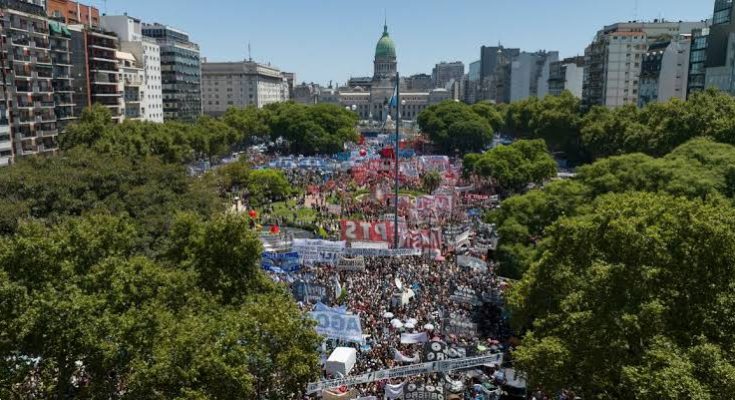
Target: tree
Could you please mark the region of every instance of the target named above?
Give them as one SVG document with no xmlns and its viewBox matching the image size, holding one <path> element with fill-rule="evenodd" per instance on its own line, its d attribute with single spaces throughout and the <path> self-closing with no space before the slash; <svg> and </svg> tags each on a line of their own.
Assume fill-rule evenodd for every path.
<svg viewBox="0 0 735 400">
<path fill-rule="evenodd" d="M 437 172 L 433 171 L 424 174 L 421 178 L 422 180 L 422 185 L 424 189 L 427 193 L 432 193 L 439 188 L 443 180 L 442 176 Z"/>
<path fill-rule="evenodd" d="M 287 151 L 292 154 L 312 155 L 317 154 L 332 154 L 342 150 L 345 143 L 357 141 L 358 136 L 356 130 L 357 116 L 353 113 L 331 104 L 321 104 L 310 106 L 292 103 L 276 103 L 265 107 L 273 114 L 270 124 L 271 138 L 275 141 L 282 139 L 287 142 Z"/>
<path fill-rule="evenodd" d="M 98 140 L 103 137 L 106 132 L 113 124 L 111 112 L 108 108 L 95 103 L 92 107 L 84 109 L 78 121 L 68 126 L 61 138 L 60 143 L 62 149 L 69 149 L 78 146 L 85 146 L 90 147 Z"/>
<path fill-rule="evenodd" d="M 472 110 L 473 108 L 463 103 L 450 101 L 446 101 L 427 108 L 419 114 L 417 120 L 422 131 L 446 154 L 474 152 L 482 151 L 491 143 L 493 130 L 487 118 L 491 118 L 490 114 L 482 116 Z M 481 112 L 488 111 L 485 107 L 477 107 Z"/>
<path fill-rule="evenodd" d="M 667 391 L 647 392 L 646 386 L 666 387 L 670 383 L 660 382 L 678 375 L 656 375 L 661 367 L 649 358 L 661 343 L 661 338 L 685 350 L 703 344 L 726 351 L 724 358 L 729 360 L 735 339 L 729 333 L 734 327 L 732 321 L 720 317 L 730 313 L 735 297 L 730 289 L 735 282 L 735 274 L 729 254 L 735 251 L 735 211 L 728 203 L 715 199 L 709 202 L 682 199 L 660 194 L 628 193 L 600 196 L 586 212 L 559 220 L 546 233 L 539 256 L 512 291 L 509 302 L 515 326 L 532 332 L 516 353 L 517 366 L 523 370 L 532 371 L 531 386 L 540 385 L 551 392 L 568 387 L 584 398 L 613 399 L 629 397 L 630 388 L 624 381 L 635 383 L 639 398 L 680 398 L 681 392 L 674 394 L 672 385 Z M 693 373 L 693 369 L 680 364 L 675 371 L 682 371 L 690 389 L 697 391 L 700 386 L 714 398 L 725 397 L 722 382 L 732 382 L 731 367 L 725 363 L 722 370 L 709 369 L 707 374 Z M 561 356 L 554 362 L 549 362 L 549 354 Z"/>
<path fill-rule="evenodd" d="M 520 140 L 508 146 L 500 146 L 488 151 L 475 160 L 470 159 L 474 167 L 474 172 L 480 176 L 493 179 L 502 189 L 510 191 L 521 191 L 530 183 L 540 183 L 556 174 L 556 163 L 547 150 L 545 143 L 541 140 L 528 141 Z"/>
</svg>

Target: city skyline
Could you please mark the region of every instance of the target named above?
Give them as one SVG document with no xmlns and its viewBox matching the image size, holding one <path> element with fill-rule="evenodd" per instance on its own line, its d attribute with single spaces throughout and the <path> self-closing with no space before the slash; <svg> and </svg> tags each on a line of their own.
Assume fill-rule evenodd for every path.
<svg viewBox="0 0 735 400">
<path fill-rule="evenodd" d="M 248 57 L 248 44 L 252 45 L 252 58 L 258 62 L 269 63 L 283 70 L 296 73 L 298 81 L 326 84 L 330 81 L 344 83 L 351 77 L 370 76 L 374 46 L 382 31 L 383 18 L 386 13 L 391 35 L 396 42 L 400 72 L 405 76 L 420 73 L 431 73 L 432 66 L 441 61 L 462 61 L 466 64 L 479 59 L 479 46 L 500 44 L 528 51 L 558 50 L 561 57 L 580 55 L 601 26 L 634 19 L 647 20 L 662 18 L 673 21 L 684 20 L 701 20 L 712 16 L 711 4 L 676 1 L 640 1 L 628 0 L 612 4 L 573 0 L 551 5 L 531 0 L 516 1 L 512 4 L 498 4 L 474 0 L 468 0 L 460 7 L 441 2 L 408 0 L 397 6 L 385 1 L 376 3 L 372 8 L 345 6 L 334 0 L 320 1 L 318 5 L 290 0 L 276 0 L 254 6 L 254 2 L 223 0 L 208 10 L 181 8 L 171 12 L 176 2 L 165 0 L 146 2 L 139 0 L 108 0 L 107 5 L 102 1 L 90 1 L 109 15 L 125 13 L 148 22 L 161 22 L 186 31 L 201 45 L 202 55 L 211 61 L 238 61 Z"/>
</svg>

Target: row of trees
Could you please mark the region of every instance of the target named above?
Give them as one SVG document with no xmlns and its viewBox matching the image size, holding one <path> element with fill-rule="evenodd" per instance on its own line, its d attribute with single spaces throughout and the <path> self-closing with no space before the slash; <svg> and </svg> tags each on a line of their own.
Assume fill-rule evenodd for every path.
<svg viewBox="0 0 735 400">
<path fill-rule="evenodd" d="M 97 105 L 84 111 L 78 122 L 69 126 L 61 137 L 62 148 L 67 149 L 82 146 L 107 153 L 115 153 L 130 158 L 156 156 L 169 163 L 186 163 L 201 159 L 211 159 L 229 154 L 234 147 L 260 142 L 274 142 L 290 153 L 308 155 L 333 153 L 342 150 L 344 143 L 357 140 L 356 128 L 357 116 L 335 105 L 324 105 L 309 106 L 290 103 L 277 103 L 260 109 L 253 107 L 242 109 L 231 108 L 220 119 L 204 116 L 192 124 L 176 122 L 156 123 L 126 120 L 121 124 L 113 123 L 109 110 L 104 107 Z"/>
<path fill-rule="evenodd" d="M 697 137 L 710 137 L 721 143 L 735 144 L 735 98 L 723 92 L 710 89 L 693 95 L 686 101 L 675 99 L 665 102 L 652 103 L 642 108 L 632 105 L 611 109 L 604 107 L 594 107 L 588 111 L 582 108 L 580 101 L 567 92 L 559 96 L 548 96 L 543 99 L 531 98 L 498 108 L 505 116 L 503 131 L 520 138 L 543 138 L 553 151 L 563 152 L 573 162 L 586 162 L 605 157 L 638 152 L 654 156 L 664 156 L 690 139 Z"/>
<path fill-rule="evenodd" d="M 637 153 L 606 158 L 578 169 L 578 176 L 573 180 L 557 181 L 504 201 L 500 209 L 490 213 L 487 219 L 498 224 L 501 240 L 498 252 L 502 274 L 520 279 L 511 289 L 507 302 L 515 329 L 524 334 L 523 343 L 513 355 L 517 366 L 529 374 L 530 384 L 552 391 L 570 389 L 583 398 L 608 399 L 715 399 L 728 397 L 735 388 L 735 338 L 732 318 L 735 301 L 735 267 L 732 255 L 735 251 L 735 147 L 699 137 L 684 144 L 662 158 Z"/>
<path fill-rule="evenodd" d="M 506 105 L 496 105 L 485 102 L 469 106 L 465 104 L 449 101 L 429 107 L 419 115 L 418 121 L 421 128 L 445 154 L 476 152 L 484 150 L 490 143 L 494 131 L 509 134 L 519 139 L 543 139 L 553 153 L 559 153 L 574 163 L 586 163 L 605 157 L 639 152 L 654 156 L 666 155 L 678 146 L 695 137 L 710 137 L 721 143 L 735 144 L 735 98 L 725 93 L 711 89 L 692 95 L 688 101 L 675 100 L 659 103 L 652 103 L 642 108 L 630 105 L 614 109 L 603 107 L 583 108 L 581 102 L 570 93 L 565 92 L 559 96 L 548 96 L 541 99 L 533 97 Z"/>
<path fill-rule="evenodd" d="M 269 130 L 293 111 L 275 117 L 277 106 L 267 110 L 233 110 L 221 119 L 203 117 L 194 124 L 126 122 L 115 126 L 104 108 L 85 110 L 83 118 L 62 136 L 64 150 L 59 156 L 22 159 L 0 175 L 0 398 L 219 399 L 274 399 L 296 398 L 305 385 L 318 377 L 316 349 L 320 342 L 311 320 L 300 311 L 285 288 L 272 282 L 259 267 L 262 247 L 247 218 L 224 213 L 223 195 L 246 194 L 253 205 L 290 197 L 294 190 L 280 171 L 254 170 L 244 162 L 229 164 L 199 177 L 189 177 L 184 163 L 202 157 L 219 157 L 263 130 L 251 116 L 262 118 Z M 318 111 L 308 116 L 332 136 L 346 120 L 338 118 L 320 120 Z M 291 137 L 283 142 L 290 146 L 299 138 Z"/>
</svg>

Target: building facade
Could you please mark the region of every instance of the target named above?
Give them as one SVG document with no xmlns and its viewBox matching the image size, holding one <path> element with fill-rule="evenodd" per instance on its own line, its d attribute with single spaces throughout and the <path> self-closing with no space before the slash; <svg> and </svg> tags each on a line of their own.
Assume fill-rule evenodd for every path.
<svg viewBox="0 0 735 400">
<path fill-rule="evenodd" d="M 480 73 L 480 84 L 477 97 L 478 101 L 486 100 L 497 103 L 509 103 L 511 94 L 511 64 L 520 54 L 520 49 L 506 48 L 500 45 L 491 47 L 481 46 Z"/>
<path fill-rule="evenodd" d="M 84 30 L 87 45 L 88 89 L 88 104 L 92 105 L 97 104 L 104 106 L 110 111 L 113 120 L 119 123 L 124 119 L 124 108 L 120 62 L 117 56 L 119 46 L 117 36 L 113 33 L 94 28 L 88 28 Z"/>
<path fill-rule="evenodd" d="M 57 105 L 54 88 L 55 83 L 69 78 L 68 71 L 61 65 L 62 59 L 59 54 L 69 54 L 61 47 L 66 43 L 64 31 L 60 28 L 54 32 L 53 42 L 55 47 L 52 52 L 52 35 L 42 2 L 17 2 L 5 2 L 0 19 L 2 40 L 0 45 L 3 56 L 0 61 L 0 68 L 3 72 L 2 89 L 3 102 L 0 106 L 0 164 L 6 165 L 23 156 L 52 154 L 58 151 Z"/>
<path fill-rule="evenodd" d="M 268 104 L 287 101 L 290 99 L 288 78 L 278 69 L 271 66 L 250 61 L 234 62 L 206 62 L 202 62 L 202 85 L 203 107 L 204 113 L 208 115 L 217 116 L 224 114 L 229 108 L 254 106 L 260 108 Z"/>
<path fill-rule="evenodd" d="M 138 118 L 142 120 L 160 123 L 164 121 L 161 63 L 161 52 L 156 40 L 143 36 L 142 31 L 142 22 L 138 19 L 125 15 L 119 16 L 103 16 L 100 23 L 104 29 L 115 33 L 119 39 L 121 52 L 129 53 L 134 57 L 137 67 L 142 69 L 143 73 L 142 83 L 139 90 L 140 100 L 139 110 L 140 114 Z"/>
<path fill-rule="evenodd" d="M 583 94 L 583 103 L 587 106 L 601 105 L 609 107 L 617 107 L 627 104 L 638 104 L 641 67 L 645 55 L 650 45 L 665 38 L 677 37 L 681 34 L 689 34 L 695 29 L 701 29 L 706 27 L 706 22 L 671 22 L 655 20 L 651 22 L 638 22 L 620 23 L 608 26 L 599 31 L 592 43 L 585 51 L 586 64 Z"/>
<path fill-rule="evenodd" d="M 195 43 L 191 42 L 187 33 L 168 26 L 157 24 L 142 24 L 142 35 L 154 39 L 160 48 L 160 56 L 164 120 L 194 121 L 202 114 L 201 93 L 201 67 L 199 46 Z"/>
<path fill-rule="evenodd" d="M 100 25 L 100 14 L 97 8 L 79 3 L 71 0 L 47 0 L 47 13 L 50 18 L 70 25 L 79 24 L 92 27 L 96 27 Z"/>
<path fill-rule="evenodd" d="M 434 88 L 448 88 L 449 85 L 455 82 L 460 82 L 465 74 L 465 64 L 459 61 L 454 62 L 443 62 L 436 64 L 432 72 L 432 76 L 434 83 Z"/>
<path fill-rule="evenodd" d="M 550 67 L 548 83 L 548 95 L 558 96 L 564 91 L 568 91 L 581 100 L 583 90 L 585 62 L 584 57 L 574 57 L 551 63 Z"/>
<path fill-rule="evenodd" d="M 687 98 L 692 94 L 701 91 L 705 89 L 706 81 L 706 54 L 708 46 L 709 28 L 705 28 L 692 31 L 687 88 Z"/>
<path fill-rule="evenodd" d="M 651 102 L 666 101 L 675 98 L 685 100 L 687 95 L 691 41 L 691 35 L 682 35 L 671 40 L 657 42 L 651 45 L 643 59 L 640 78 L 639 99 L 638 105 L 642 107 Z"/>
<path fill-rule="evenodd" d="M 531 97 L 538 97 L 542 98 L 548 94 L 548 82 L 551 63 L 558 61 L 558 52 L 552 52 L 541 51 L 533 53 L 522 52 L 511 62 L 510 69 L 510 102 L 522 100 Z"/>
</svg>

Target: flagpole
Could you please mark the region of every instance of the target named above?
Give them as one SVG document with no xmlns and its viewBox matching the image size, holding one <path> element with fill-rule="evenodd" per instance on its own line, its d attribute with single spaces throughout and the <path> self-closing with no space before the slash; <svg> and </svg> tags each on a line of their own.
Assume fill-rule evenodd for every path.
<svg viewBox="0 0 735 400">
<path fill-rule="evenodd" d="M 399 232 L 398 225 L 399 217 L 398 219 L 399 206 L 398 208 L 399 198 L 399 131 L 401 120 L 401 115 L 400 84 L 399 73 L 396 71 L 396 121 L 395 144 L 395 199 L 394 222 L 394 248 L 398 250 L 398 242 L 399 244 L 398 236 Z"/>
</svg>

